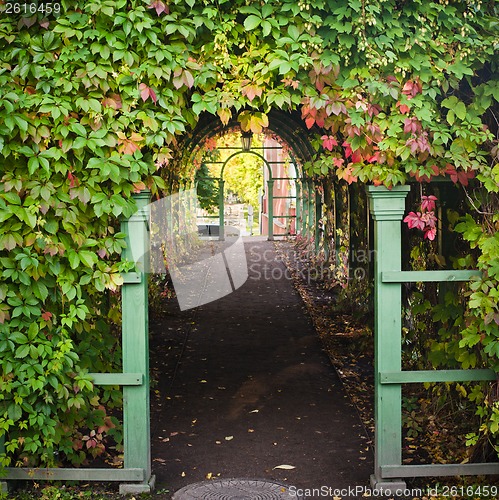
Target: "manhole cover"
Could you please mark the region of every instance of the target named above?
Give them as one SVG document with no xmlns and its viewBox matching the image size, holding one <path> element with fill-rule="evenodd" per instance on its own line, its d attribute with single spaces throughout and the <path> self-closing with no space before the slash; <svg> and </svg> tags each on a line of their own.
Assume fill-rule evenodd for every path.
<svg viewBox="0 0 499 500">
<path fill-rule="evenodd" d="M 297 495 L 295 490 L 285 485 L 259 480 L 237 479 L 225 479 L 202 482 L 189 485 L 176 492 L 173 496 L 173 500 L 194 500 L 198 499 L 207 500 L 286 500 L 295 499 L 300 500 L 304 498 Z"/>
</svg>

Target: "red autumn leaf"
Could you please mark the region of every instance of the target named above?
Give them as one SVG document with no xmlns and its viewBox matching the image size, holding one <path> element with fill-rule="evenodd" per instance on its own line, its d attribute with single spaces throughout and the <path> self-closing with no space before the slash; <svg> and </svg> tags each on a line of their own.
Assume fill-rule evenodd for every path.
<svg viewBox="0 0 499 500">
<path fill-rule="evenodd" d="M 381 111 L 381 107 L 377 104 L 369 104 L 368 107 L 368 115 L 372 118 L 373 116 L 377 116 Z"/>
<path fill-rule="evenodd" d="M 116 110 L 122 108 L 122 102 L 121 97 L 117 94 L 110 94 L 109 96 L 104 98 L 102 101 L 102 106 L 104 107 L 108 107 L 112 108 Z"/>
<path fill-rule="evenodd" d="M 242 94 L 246 96 L 250 101 L 251 102 L 254 98 L 258 96 L 259 97 L 262 95 L 263 89 L 257 85 L 253 84 L 249 84 L 242 88 Z"/>
<path fill-rule="evenodd" d="M 361 152 L 358 150 L 356 150 L 352 152 L 352 154 L 351 159 L 353 163 L 358 163 L 362 161 L 363 159 Z"/>
<path fill-rule="evenodd" d="M 367 158 L 365 159 L 370 163 L 382 163 L 380 160 L 383 156 L 381 152 L 380 151 L 376 151 L 374 154 Z"/>
<path fill-rule="evenodd" d="M 407 223 L 407 224 L 410 229 L 415 228 L 417 228 L 423 230 L 425 226 L 425 224 L 421 219 L 421 215 L 423 215 L 419 212 L 416 213 L 412 211 L 404 218 L 403 222 Z"/>
<path fill-rule="evenodd" d="M 432 228 L 424 232 L 424 238 L 428 239 L 431 241 L 435 240 L 437 228 Z"/>
<path fill-rule="evenodd" d="M 149 98 L 156 104 L 157 100 L 157 97 L 153 89 L 149 87 L 144 83 L 140 83 L 139 88 L 141 97 L 144 102 Z"/>
<path fill-rule="evenodd" d="M 321 138 L 322 142 L 322 146 L 326 149 L 330 151 L 332 151 L 334 147 L 338 145 L 337 141 L 334 136 L 330 135 L 323 135 Z"/>
<path fill-rule="evenodd" d="M 414 117 L 410 118 L 406 118 L 404 121 L 404 133 L 412 133 L 414 134 L 421 131 L 422 129 L 421 125 L 418 119 Z"/>
<path fill-rule="evenodd" d="M 48 311 L 44 311 L 41 315 L 42 319 L 45 321 L 50 321 L 52 318 L 52 313 Z"/>
<path fill-rule="evenodd" d="M 427 229 L 436 227 L 437 222 L 437 218 L 435 215 L 434 211 L 429 211 L 421 214 L 420 220 L 424 223 L 424 227 L 425 231 Z"/>
<path fill-rule="evenodd" d="M 308 129 L 312 128 L 315 123 L 315 119 L 313 116 L 309 115 L 306 119 L 305 117 L 305 123 Z"/>
<path fill-rule="evenodd" d="M 435 208 L 435 203 L 437 199 L 434 195 L 424 196 L 425 195 L 421 196 L 421 207 L 422 211 L 433 211 Z"/>
<path fill-rule="evenodd" d="M 358 178 L 358 177 L 353 175 L 353 172 L 351 166 L 349 166 L 343 171 L 342 178 L 347 181 L 348 184 L 352 184 L 353 182 L 357 182 Z"/>
<path fill-rule="evenodd" d="M 149 98 L 149 88 L 145 83 L 141 83 L 139 86 L 140 91 L 141 93 L 141 97 L 144 102 Z"/>
<path fill-rule="evenodd" d="M 137 182 L 133 184 L 134 190 L 135 193 L 139 193 L 144 190 L 146 189 L 146 185 L 142 182 Z"/>
<path fill-rule="evenodd" d="M 440 171 L 437 165 L 433 165 L 431 168 L 434 174 L 435 175 L 439 175 L 440 173 Z"/>
<path fill-rule="evenodd" d="M 282 83 L 286 86 L 290 86 L 294 89 L 296 90 L 298 87 L 300 82 L 296 80 L 294 80 L 290 78 L 284 78 L 286 79 L 282 79 Z"/>
<path fill-rule="evenodd" d="M 398 107 L 401 114 L 408 114 L 410 111 L 410 107 L 405 104 L 400 103 L 400 101 L 396 103 L 397 108 Z"/>
<path fill-rule="evenodd" d="M 352 154 L 352 150 L 350 145 L 348 142 L 344 141 L 342 145 L 344 147 L 345 151 L 345 155 L 348 159 Z"/>
<path fill-rule="evenodd" d="M 148 7 L 150 9 L 155 9 L 158 16 L 162 14 L 163 13 L 169 14 L 169 9 L 167 5 L 160 0 L 155 0 L 155 1 L 151 3 Z"/>
<path fill-rule="evenodd" d="M 418 94 L 422 92 L 422 86 L 418 78 L 414 80 L 408 80 L 404 85 L 402 89 L 402 93 L 407 96 L 408 99 L 412 99 L 414 97 Z"/>
<path fill-rule="evenodd" d="M 70 183 L 68 187 L 73 188 L 79 184 L 78 181 L 77 177 L 72 174 L 69 170 L 67 176 Z"/>
<path fill-rule="evenodd" d="M 335 157 L 334 159 L 333 157 L 333 163 L 335 167 L 340 168 L 342 167 L 344 163 L 344 159 Z"/>
<path fill-rule="evenodd" d="M 141 147 L 141 143 L 145 138 L 135 132 L 134 131 L 128 139 L 122 132 L 118 132 L 118 145 L 119 143 L 118 151 L 123 154 L 128 154 L 133 155 L 134 152 Z"/>
</svg>

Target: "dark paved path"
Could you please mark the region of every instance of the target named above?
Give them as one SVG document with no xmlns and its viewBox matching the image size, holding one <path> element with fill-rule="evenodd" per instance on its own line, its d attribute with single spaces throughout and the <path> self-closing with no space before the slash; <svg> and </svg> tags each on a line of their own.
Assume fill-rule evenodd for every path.
<svg viewBox="0 0 499 500">
<path fill-rule="evenodd" d="M 151 366 L 158 384 L 153 388 L 152 409 L 152 454 L 158 489 L 166 488 L 173 492 L 186 485 L 203 480 L 207 477 L 268 479 L 288 483 L 300 488 L 367 486 L 373 469 L 372 458 L 361 422 L 327 357 L 323 352 L 302 302 L 287 275 L 285 266 L 277 260 L 272 243 L 255 239 L 245 239 L 250 278 L 239 290 L 219 300 L 191 311 L 173 312 L 154 325 L 151 343 Z M 288 469 L 274 468 L 281 465 L 294 466 Z"/>
</svg>

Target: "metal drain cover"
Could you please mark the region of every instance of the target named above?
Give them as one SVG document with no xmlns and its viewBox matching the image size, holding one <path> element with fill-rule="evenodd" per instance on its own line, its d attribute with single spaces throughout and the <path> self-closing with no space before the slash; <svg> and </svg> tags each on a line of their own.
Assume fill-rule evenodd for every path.
<svg viewBox="0 0 499 500">
<path fill-rule="evenodd" d="M 197 483 L 187 486 L 176 492 L 173 496 L 172 500 L 276 500 L 288 500 L 292 499 L 297 500 L 303 499 L 303 497 L 297 495 L 295 490 L 292 494 L 288 486 L 262 480 L 234 479 L 222 479 Z"/>
</svg>

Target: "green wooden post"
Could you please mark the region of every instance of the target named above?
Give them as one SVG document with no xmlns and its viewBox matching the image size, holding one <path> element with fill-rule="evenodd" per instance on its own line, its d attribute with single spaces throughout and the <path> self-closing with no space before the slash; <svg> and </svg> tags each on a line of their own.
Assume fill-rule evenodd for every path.
<svg viewBox="0 0 499 500">
<path fill-rule="evenodd" d="M 315 214 L 314 201 L 315 199 L 314 184 L 311 179 L 308 183 L 308 210 L 307 208 L 308 214 L 308 232 L 310 237 L 312 237 L 314 228 L 315 220 Z"/>
<path fill-rule="evenodd" d="M 304 178 L 302 188 L 302 233 L 305 237 L 307 235 L 308 213 L 308 180 Z"/>
<path fill-rule="evenodd" d="M 306 235 L 306 230 L 307 210 L 307 205 L 306 198 L 308 194 L 307 182 L 306 178 L 302 180 L 301 193 L 301 233 L 302 235 Z"/>
<path fill-rule="evenodd" d="M 220 178 L 219 181 L 219 240 L 224 242 L 225 238 L 225 227 L 224 229 L 225 224 L 224 203 L 224 185 L 225 181 Z"/>
<path fill-rule="evenodd" d="M 8 489 L 8 485 L 6 481 L 2 481 L 1 475 L 0 478 L 0 494 L 3 493 L 7 493 Z M 1 436 L 3 437 L 0 437 L 0 455 L 4 453 L 5 453 L 5 436 Z"/>
<path fill-rule="evenodd" d="M 274 180 L 272 179 L 267 180 L 268 186 L 268 211 L 267 209 L 268 215 L 268 240 L 273 242 L 274 238 L 274 209 L 273 205 L 274 203 L 273 191 L 274 187 Z"/>
<path fill-rule="evenodd" d="M 315 191 L 315 215 L 314 220 L 315 242 L 315 252 L 316 256 L 319 253 L 321 234 L 319 226 L 319 221 L 322 216 L 322 199 L 320 193 L 317 191 Z"/>
<path fill-rule="evenodd" d="M 295 232 L 297 235 L 301 233 L 301 216 L 302 212 L 301 201 L 301 183 L 300 179 L 296 179 L 296 198 L 295 221 Z"/>
<path fill-rule="evenodd" d="M 405 199 L 410 189 L 410 186 L 396 186 L 389 190 L 385 187 L 366 186 L 370 210 L 374 220 L 374 239 L 375 261 L 374 279 L 375 293 L 375 470 L 371 480 L 372 488 L 393 491 L 397 489 L 405 489 L 405 482 L 398 479 L 388 480 L 382 479 L 381 468 L 386 465 L 401 465 L 402 451 L 401 385 L 396 384 L 392 385 L 381 384 L 380 372 L 399 372 L 401 368 L 401 305 L 401 283 L 387 283 L 382 281 L 382 272 L 401 270 L 401 221 L 405 211 Z"/>
<path fill-rule="evenodd" d="M 122 223 L 122 231 L 127 234 L 127 247 L 123 253 L 124 259 L 137 260 L 137 269 L 140 279 L 135 282 L 125 282 L 122 291 L 122 329 L 123 373 L 143 373 L 143 384 L 135 386 L 127 386 L 123 387 L 124 409 L 124 468 L 139 468 L 145 471 L 144 482 L 140 484 L 121 484 L 120 493 L 132 493 L 151 492 L 155 481 L 151 476 L 150 432 L 149 373 L 148 316 L 148 286 L 147 273 L 149 269 L 149 212 L 150 192 L 146 190 L 134 195 L 138 210 L 132 217 Z"/>
</svg>

